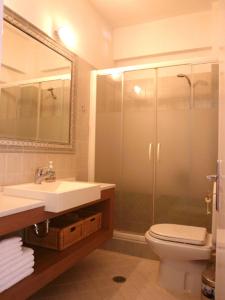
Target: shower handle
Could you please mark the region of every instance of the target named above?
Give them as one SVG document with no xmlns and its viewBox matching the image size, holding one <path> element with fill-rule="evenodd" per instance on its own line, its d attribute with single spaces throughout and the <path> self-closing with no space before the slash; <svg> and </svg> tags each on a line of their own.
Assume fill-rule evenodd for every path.
<svg viewBox="0 0 225 300">
<path fill-rule="evenodd" d="M 206 177 L 209 181 L 216 182 L 217 182 L 218 178 L 218 175 L 207 175 Z"/>
<path fill-rule="evenodd" d="M 152 142 L 151 144 L 150 142 L 148 151 L 149 161 L 151 161 L 152 153 Z"/>
<path fill-rule="evenodd" d="M 206 178 L 210 181 L 216 183 L 216 196 L 215 194 L 216 200 L 216 209 L 218 212 L 219 208 L 219 176 L 217 175 L 207 175 Z"/>
<path fill-rule="evenodd" d="M 157 159 L 158 163 L 160 159 L 160 148 L 161 144 L 159 142 L 157 145 Z"/>
<path fill-rule="evenodd" d="M 216 182 L 216 210 L 219 211 L 219 195 L 220 179 L 220 167 L 221 161 L 219 160 L 217 160 L 217 167 L 216 174 L 206 176 L 206 177 L 209 181 Z"/>
</svg>

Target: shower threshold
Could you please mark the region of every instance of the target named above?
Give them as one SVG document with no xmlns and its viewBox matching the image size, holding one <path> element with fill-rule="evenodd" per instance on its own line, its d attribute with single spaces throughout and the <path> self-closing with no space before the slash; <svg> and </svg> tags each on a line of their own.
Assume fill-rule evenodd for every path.
<svg viewBox="0 0 225 300">
<path fill-rule="evenodd" d="M 134 233 L 130 232 L 125 232 L 117 230 L 114 230 L 113 233 L 113 239 L 122 240 L 137 243 L 143 244 L 147 244 L 146 240 L 145 239 L 144 235 Z"/>
</svg>

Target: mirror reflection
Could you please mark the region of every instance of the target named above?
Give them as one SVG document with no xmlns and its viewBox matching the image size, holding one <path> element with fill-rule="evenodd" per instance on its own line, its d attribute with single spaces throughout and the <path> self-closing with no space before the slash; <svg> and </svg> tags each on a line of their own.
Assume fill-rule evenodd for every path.
<svg viewBox="0 0 225 300">
<path fill-rule="evenodd" d="M 71 75 L 72 65 L 71 61 L 7 22 L 4 20 L 3 29 L 3 44 L 2 65 L 0 73 L 0 138 L 14 139 L 19 140 L 28 140 L 68 144 L 70 141 L 70 103 Z"/>
</svg>

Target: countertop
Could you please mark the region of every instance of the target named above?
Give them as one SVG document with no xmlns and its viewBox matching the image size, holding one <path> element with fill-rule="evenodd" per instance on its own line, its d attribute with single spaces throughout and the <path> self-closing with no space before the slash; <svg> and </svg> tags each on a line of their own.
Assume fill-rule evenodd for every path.
<svg viewBox="0 0 225 300">
<path fill-rule="evenodd" d="M 100 187 L 101 191 L 104 190 L 112 188 L 115 188 L 117 186 L 115 184 L 107 183 L 100 183 Z"/>
<path fill-rule="evenodd" d="M 110 183 L 94 182 L 90 181 L 90 183 L 100 184 L 98 185 L 100 185 L 100 189 L 101 191 L 104 190 L 112 188 L 115 188 L 116 186 L 116 184 Z M 70 178 L 66 178 L 62 180 L 66 181 L 76 181 L 76 179 L 72 177 Z"/>
<path fill-rule="evenodd" d="M 21 212 L 39 207 L 45 206 L 45 205 L 44 201 L 39 200 L 35 200 L 27 198 L 17 197 L 7 196 L 2 193 L 4 192 L 0 192 L 0 217 L 2 217 Z M 115 188 L 115 184 L 105 183 L 100 183 L 99 182 L 101 191 L 106 189 Z"/>
<path fill-rule="evenodd" d="M 18 197 L 14 197 L 3 195 L 3 193 L 0 193 L 0 217 L 2 217 L 17 213 L 28 210 L 33 209 L 39 207 L 41 207 L 45 205 L 43 201 L 30 199 Z"/>
</svg>

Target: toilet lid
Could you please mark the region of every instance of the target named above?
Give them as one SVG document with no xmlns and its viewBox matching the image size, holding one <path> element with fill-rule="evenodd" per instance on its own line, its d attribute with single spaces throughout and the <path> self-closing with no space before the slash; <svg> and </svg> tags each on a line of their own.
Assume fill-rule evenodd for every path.
<svg viewBox="0 0 225 300">
<path fill-rule="evenodd" d="M 205 245 L 206 242 L 207 232 L 206 228 L 189 226 L 173 224 L 158 224 L 151 226 L 151 227 L 149 231 L 150 235 L 156 238 L 164 240 L 177 242 L 190 244 L 197 245 Z"/>
</svg>

